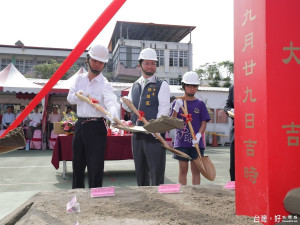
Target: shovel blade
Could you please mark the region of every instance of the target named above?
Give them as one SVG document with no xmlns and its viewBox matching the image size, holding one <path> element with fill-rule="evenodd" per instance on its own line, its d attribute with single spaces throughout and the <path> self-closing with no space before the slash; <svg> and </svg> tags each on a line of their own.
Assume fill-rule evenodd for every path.
<svg viewBox="0 0 300 225">
<path fill-rule="evenodd" d="M 8 152 L 13 151 L 20 148 L 25 147 L 26 143 L 23 130 L 21 127 L 19 127 L 12 130 L 7 134 L 3 137 L 0 140 L 0 154 Z"/>
<path fill-rule="evenodd" d="M 0 154 L 10 152 L 21 148 L 25 146 L 0 146 Z"/>
<path fill-rule="evenodd" d="M 193 161 L 200 172 L 205 178 L 211 181 L 214 181 L 216 176 L 216 171 L 214 166 L 212 162 L 208 156 L 204 156 L 202 157 L 197 157 L 199 158 L 193 160 Z"/>
</svg>

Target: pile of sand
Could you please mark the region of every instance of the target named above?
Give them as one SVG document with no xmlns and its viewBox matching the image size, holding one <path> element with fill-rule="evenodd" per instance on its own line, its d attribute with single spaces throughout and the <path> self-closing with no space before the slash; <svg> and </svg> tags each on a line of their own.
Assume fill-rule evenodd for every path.
<svg viewBox="0 0 300 225">
<path fill-rule="evenodd" d="M 234 191 L 230 190 L 226 190 L 222 187 L 217 185 L 209 185 L 205 186 L 181 186 L 182 193 L 174 194 L 160 194 L 157 187 L 138 187 L 116 188 L 114 197 L 90 198 L 90 189 L 81 189 L 64 191 L 44 192 L 39 193 L 34 196 L 17 210 L 0 221 L 1 224 L 39 224 L 37 225 L 50 224 L 56 225 L 65 224 L 75 224 L 77 220 L 79 224 L 91 225 L 108 224 L 190 224 L 213 225 L 222 224 L 235 225 L 253 224 L 253 218 L 235 215 L 235 200 Z M 80 206 L 80 212 L 76 213 L 66 213 L 66 204 L 76 195 Z"/>
</svg>

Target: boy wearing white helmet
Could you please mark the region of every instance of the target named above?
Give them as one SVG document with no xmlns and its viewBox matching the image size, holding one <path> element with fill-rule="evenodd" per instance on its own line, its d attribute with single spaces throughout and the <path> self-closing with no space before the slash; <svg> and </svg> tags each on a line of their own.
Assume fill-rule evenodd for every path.
<svg viewBox="0 0 300 225">
<path fill-rule="evenodd" d="M 176 129 L 176 135 L 175 139 L 174 146 L 177 150 L 181 151 L 187 154 L 192 158 L 191 162 L 192 182 L 193 185 L 200 185 L 200 173 L 195 164 L 192 160 L 198 160 L 198 155 L 196 150 L 194 146 L 195 143 L 198 143 L 201 153 L 203 156 L 205 147 L 202 137 L 205 131 L 207 122 L 211 120 L 204 102 L 198 99 L 194 96 L 198 89 L 199 84 L 199 78 L 197 73 L 191 71 L 184 74 L 182 80 L 182 86 L 184 90 L 184 96 L 176 99 L 173 103 L 172 107 L 173 109 L 171 113 L 172 116 L 182 119 L 186 122 L 187 118 L 183 116 L 183 112 L 181 108 L 184 105 L 182 100 L 186 100 L 187 104 L 187 110 L 189 114 L 191 114 L 192 121 L 191 121 L 197 140 L 193 140 L 191 133 L 187 126 L 183 129 Z M 174 158 L 179 161 L 179 182 L 183 185 L 187 185 L 188 160 L 177 155 L 174 155 L 173 159 Z"/>
<path fill-rule="evenodd" d="M 146 48 L 141 51 L 138 59 L 139 61 L 139 66 L 142 75 L 133 85 L 128 95 L 128 99 L 132 102 L 137 109 L 144 112 L 146 120 L 156 119 L 164 115 L 168 115 L 170 106 L 170 91 L 168 83 L 159 79 L 155 76 L 157 61 L 156 51 L 150 48 Z M 133 133 L 132 138 L 132 146 L 137 180 L 138 186 L 156 186 L 164 183 L 164 178 L 166 158 L 166 151 L 161 145 L 161 143 L 150 134 L 138 133 Z M 132 114 L 131 118 L 132 122 L 140 126 L 144 125 L 139 121 L 136 115 Z M 130 109 L 124 104 L 122 104 L 125 110 L 130 111 Z"/>
<path fill-rule="evenodd" d="M 106 116 L 87 103 L 79 99 L 75 94 L 75 93 L 79 92 L 94 99 L 100 105 L 108 110 L 112 116 L 108 119 L 112 121 L 113 117 L 119 118 L 118 112 L 119 108 L 117 97 L 114 93 L 111 85 L 103 75 L 102 71 L 108 61 L 109 53 L 107 48 L 101 45 L 96 45 L 91 47 L 87 55 L 88 72 L 78 76 L 74 84 L 70 89 L 67 99 L 71 104 L 76 104 L 78 120 L 75 126 L 75 131 L 72 144 L 73 152 L 73 177 L 72 188 L 85 188 L 84 180 L 85 170 L 87 166 L 88 172 L 89 184 L 89 188 L 102 187 L 105 150 L 107 132 L 104 117 Z"/>
</svg>

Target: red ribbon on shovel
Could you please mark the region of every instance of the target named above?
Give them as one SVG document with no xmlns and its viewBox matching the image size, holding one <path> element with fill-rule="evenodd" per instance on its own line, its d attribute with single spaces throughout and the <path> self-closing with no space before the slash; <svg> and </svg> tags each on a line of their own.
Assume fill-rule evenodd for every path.
<svg viewBox="0 0 300 225">
<path fill-rule="evenodd" d="M 142 121 L 142 117 L 145 117 L 145 113 L 144 112 L 139 110 L 138 113 L 139 113 L 139 117 L 138 120 L 141 121 Z"/>
<path fill-rule="evenodd" d="M 192 121 L 193 119 L 192 118 L 192 114 L 186 114 L 188 115 L 182 114 L 180 115 L 186 118 L 185 124 L 186 123 L 187 125 L 187 123 Z"/>
</svg>

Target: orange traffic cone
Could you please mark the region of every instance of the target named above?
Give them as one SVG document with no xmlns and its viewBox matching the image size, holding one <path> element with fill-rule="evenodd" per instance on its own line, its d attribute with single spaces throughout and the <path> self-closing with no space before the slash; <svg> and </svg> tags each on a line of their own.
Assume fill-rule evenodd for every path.
<svg viewBox="0 0 300 225">
<path fill-rule="evenodd" d="M 218 147 L 217 137 L 216 133 L 213 133 L 212 144 L 211 146 L 214 147 Z"/>
</svg>

